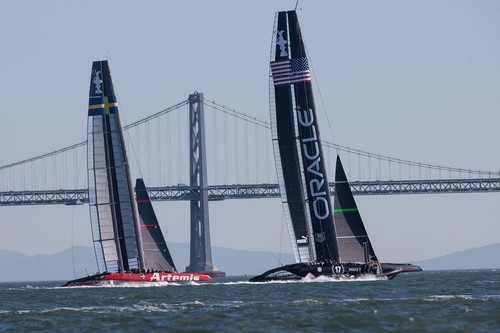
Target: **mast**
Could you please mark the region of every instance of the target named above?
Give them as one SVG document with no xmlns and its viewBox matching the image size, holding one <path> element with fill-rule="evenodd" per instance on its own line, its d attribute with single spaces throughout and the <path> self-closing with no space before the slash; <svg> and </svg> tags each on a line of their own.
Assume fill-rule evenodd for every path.
<svg viewBox="0 0 500 333">
<path fill-rule="evenodd" d="M 317 260 L 339 260 L 337 240 L 333 220 L 332 207 L 320 135 L 313 94 L 308 62 L 301 32 L 296 12 L 291 10 L 288 14 L 289 19 L 291 58 L 291 81 L 294 85 L 295 107 L 303 167 L 306 188 Z"/>
<path fill-rule="evenodd" d="M 339 258 L 338 246 L 333 221 L 332 207 L 329 190 L 311 82 L 311 75 L 297 16 L 295 11 L 278 12 L 278 27 L 276 31 L 274 61 L 270 62 L 275 94 L 277 137 L 280 160 L 278 170 L 282 169 L 287 201 L 282 200 L 289 210 L 293 231 L 292 247 L 294 242 L 300 250 L 299 245 L 306 231 L 307 243 L 312 259 L 319 260 L 332 260 L 338 262 Z"/>
<path fill-rule="evenodd" d="M 301 170 L 297 167 L 300 163 L 300 157 L 297 148 L 295 118 L 293 108 L 293 97 L 290 85 L 287 80 L 288 76 L 287 69 L 289 65 L 289 56 L 287 18 L 286 12 L 280 12 L 276 14 L 271 56 L 270 103 L 273 147 L 284 214 L 296 262 L 308 262 L 314 258 L 314 252 L 310 244 L 311 234 L 309 227 L 307 208 L 304 204 L 305 200 Z"/>
<path fill-rule="evenodd" d="M 92 67 L 89 96 L 87 153 L 88 157 L 89 206 L 95 253 L 100 271 L 124 271 L 136 268 L 142 268 L 144 261 L 137 210 L 135 203 L 128 162 L 118 110 L 118 104 L 114 92 L 108 61 L 95 61 Z"/>
</svg>

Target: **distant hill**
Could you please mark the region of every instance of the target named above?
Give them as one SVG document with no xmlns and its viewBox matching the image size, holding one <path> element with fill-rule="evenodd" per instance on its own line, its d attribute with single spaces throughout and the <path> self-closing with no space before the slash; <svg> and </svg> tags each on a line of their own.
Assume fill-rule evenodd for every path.
<svg viewBox="0 0 500 333">
<path fill-rule="evenodd" d="M 431 259 L 429 259 L 413 263 L 421 266 L 425 270 L 445 270 L 468 269 L 477 269 L 500 268 L 500 243 L 489 245 L 456 252 L 443 256 Z"/>
<path fill-rule="evenodd" d="M 97 267 L 93 247 L 77 246 L 53 255 L 43 255 L 29 256 L 13 251 L 0 250 L 0 282 L 31 281 L 64 281 L 92 274 L 97 271 Z M 264 251 L 260 252 L 237 250 L 229 248 L 214 247 L 212 249 L 213 264 L 217 266 L 219 270 L 226 272 L 227 276 L 248 275 L 256 275 L 279 265 L 278 254 Z M 189 264 L 189 244 L 183 243 L 171 243 L 169 247 L 178 271 L 184 271 Z M 293 254 L 282 254 L 280 260 L 284 263 L 293 263 Z"/>
<path fill-rule="evenodd" d="M 29 281 L 52 281 L 73 279 L 75 275 L 80 276 L 87 276 L 86 269 L 90 275 L 97 271 L 97 267 L 93 248 L 80 246 L 77 246 L 52 255 L 43 255 L 29 256 L 13 251 L 4 251 L 0 250 L 0 282 Z M 73 273 L 73 262 L 75 262 L 75 273 Z"/>
<path fill-rule="evenodd" d="M 89 247 L 78 246 L 53 255 L 43 255 L 29 256 L 13 251 L 0 251 L 0 282 L 29 281 L 63 281 L 95 273 L 97 269 L 93 248 Z M 279 265 L 278 259 L 284 264 L 294 262 L 293 254 L 281 254 L 281 259 L 277 253 L 238 250 L 214 246 L 212 250 L 213 264 L 229 276 L 256 275 Z M 421 266 L 425 270 L 481 269 L 492 268 L 500 268 L 500 243 L 457 252 L 441 257 L 421 261 L 413 263 Z M 185 243 L 171 243 L 169 247 L 177 267 L 178 271 L 184 271 L 189 262 L 189 245 Z"/>
</svg>

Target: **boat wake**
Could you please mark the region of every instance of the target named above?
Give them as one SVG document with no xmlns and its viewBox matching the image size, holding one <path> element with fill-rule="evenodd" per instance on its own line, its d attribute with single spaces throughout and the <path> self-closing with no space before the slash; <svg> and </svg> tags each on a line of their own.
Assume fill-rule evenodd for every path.
<svg viewBox="0 0 500 333">
<path fill-rule="evenodd" d="M 112 281 L 111 281 L 98 285 L 83 285 L 71 286 L 71 289 L 80 288 L 86 289 L 87 288 L 142 288 L 161 287 L 184 286 L 197 286 L 204 285 L 204 283 L 200 283 L 192 281 L 186 282 L 167 282 L 163 281 L 159 282 L 139 282 L 141 283 L 133 282 L 125 282 L 115 283 Z M 68 287 L 62 286 L 57 286 L 52 289 L 68 289 Z"/>
<path fill-rule="evenodd" d="M 330 276 L 322 275 L 315 278 L 312 274 L 308 274 L 307 276 L 301 279 L 287 280 L 274 280 L 258 282 L 245 281 L 240 284 L 284 284 L 317 283 L 327 283 L 350 282 L 361 282 L 384 281 L 388 281 L 387 277 L 383 276 L 368 275 L 362 275 L 357 277 L 344 275 L 340 276 Z"/>
<path fill-rule="evenodd" d="M 371 274 L 362 275 L 355 277 L 351 275 L 329 276 L 321 275 L 315 278 L 312 274 L 308 274 L 302 281 L 307 282 L 349 282 L 372 281 L 383 281 L 388 280 L 386 276 L 378 276 Z"/>
</svg>

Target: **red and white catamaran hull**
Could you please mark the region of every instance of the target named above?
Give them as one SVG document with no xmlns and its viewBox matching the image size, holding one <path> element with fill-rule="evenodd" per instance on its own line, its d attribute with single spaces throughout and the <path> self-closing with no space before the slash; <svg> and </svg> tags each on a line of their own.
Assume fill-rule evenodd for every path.
<svg viewBox="0 0 500 333">
<path fill-rule="evenodd" d="M 197 273 L 189 273 L 165 272 L 143 273 L 136 273 L 129 272 L 125 273 L 108 273 L 98 274 L 70 281 L 64 284 L 63 287 L 80 286 L 94 286 L 107 285 L 126 284 L 130 283 L 135 284 L 165 282 L 186 282 L 209 281 L 212 279 L 209 275 Z"/>
</svg>

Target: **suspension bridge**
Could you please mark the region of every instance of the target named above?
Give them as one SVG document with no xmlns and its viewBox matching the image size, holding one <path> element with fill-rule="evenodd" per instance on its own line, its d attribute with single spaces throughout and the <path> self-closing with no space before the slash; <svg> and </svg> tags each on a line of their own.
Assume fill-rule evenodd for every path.
<svg viewBox="0 0 500 333">
<path fill-rule="evenodd" d="M 277 183 L 271 141 L 271 126 L 268 122 L 227 107 L 217 102 L 204 99 L 203 94 L 190 94 L 188 99 L 124 127 L 127 148 L 132 176 L 143 178 L 148 185 L 148 191 L 152 200 L 175 201 L 189 201 L 191 205 L 191 253 L 190 264 L 185 270 L 192 272 L 203 271 L 221 275 L 212 264 L 211 251 L 200 251 L 205 248 L 210 249 L 208 202 L 233 199 L 275 198 L 280 196 L 280 189 Z M 351 180 L 350 184 L 354 195 L 391 195 L 500 192 L 500 176 L 498 172 L 465 169 L 431 164 L 395 158 L 356 149 L 323 140 L 324 156 L 327 166 L 333 166 L 337 154 L 341 154 Z M 86 142 L 83 141 L 57 150 L 0 167 L 0 206 L 45 205 L 79 205 L 88 203 L 86 156 Z M 334 185 L 330 182 L 330 191 L 334 196 Z"/>
</svg>

